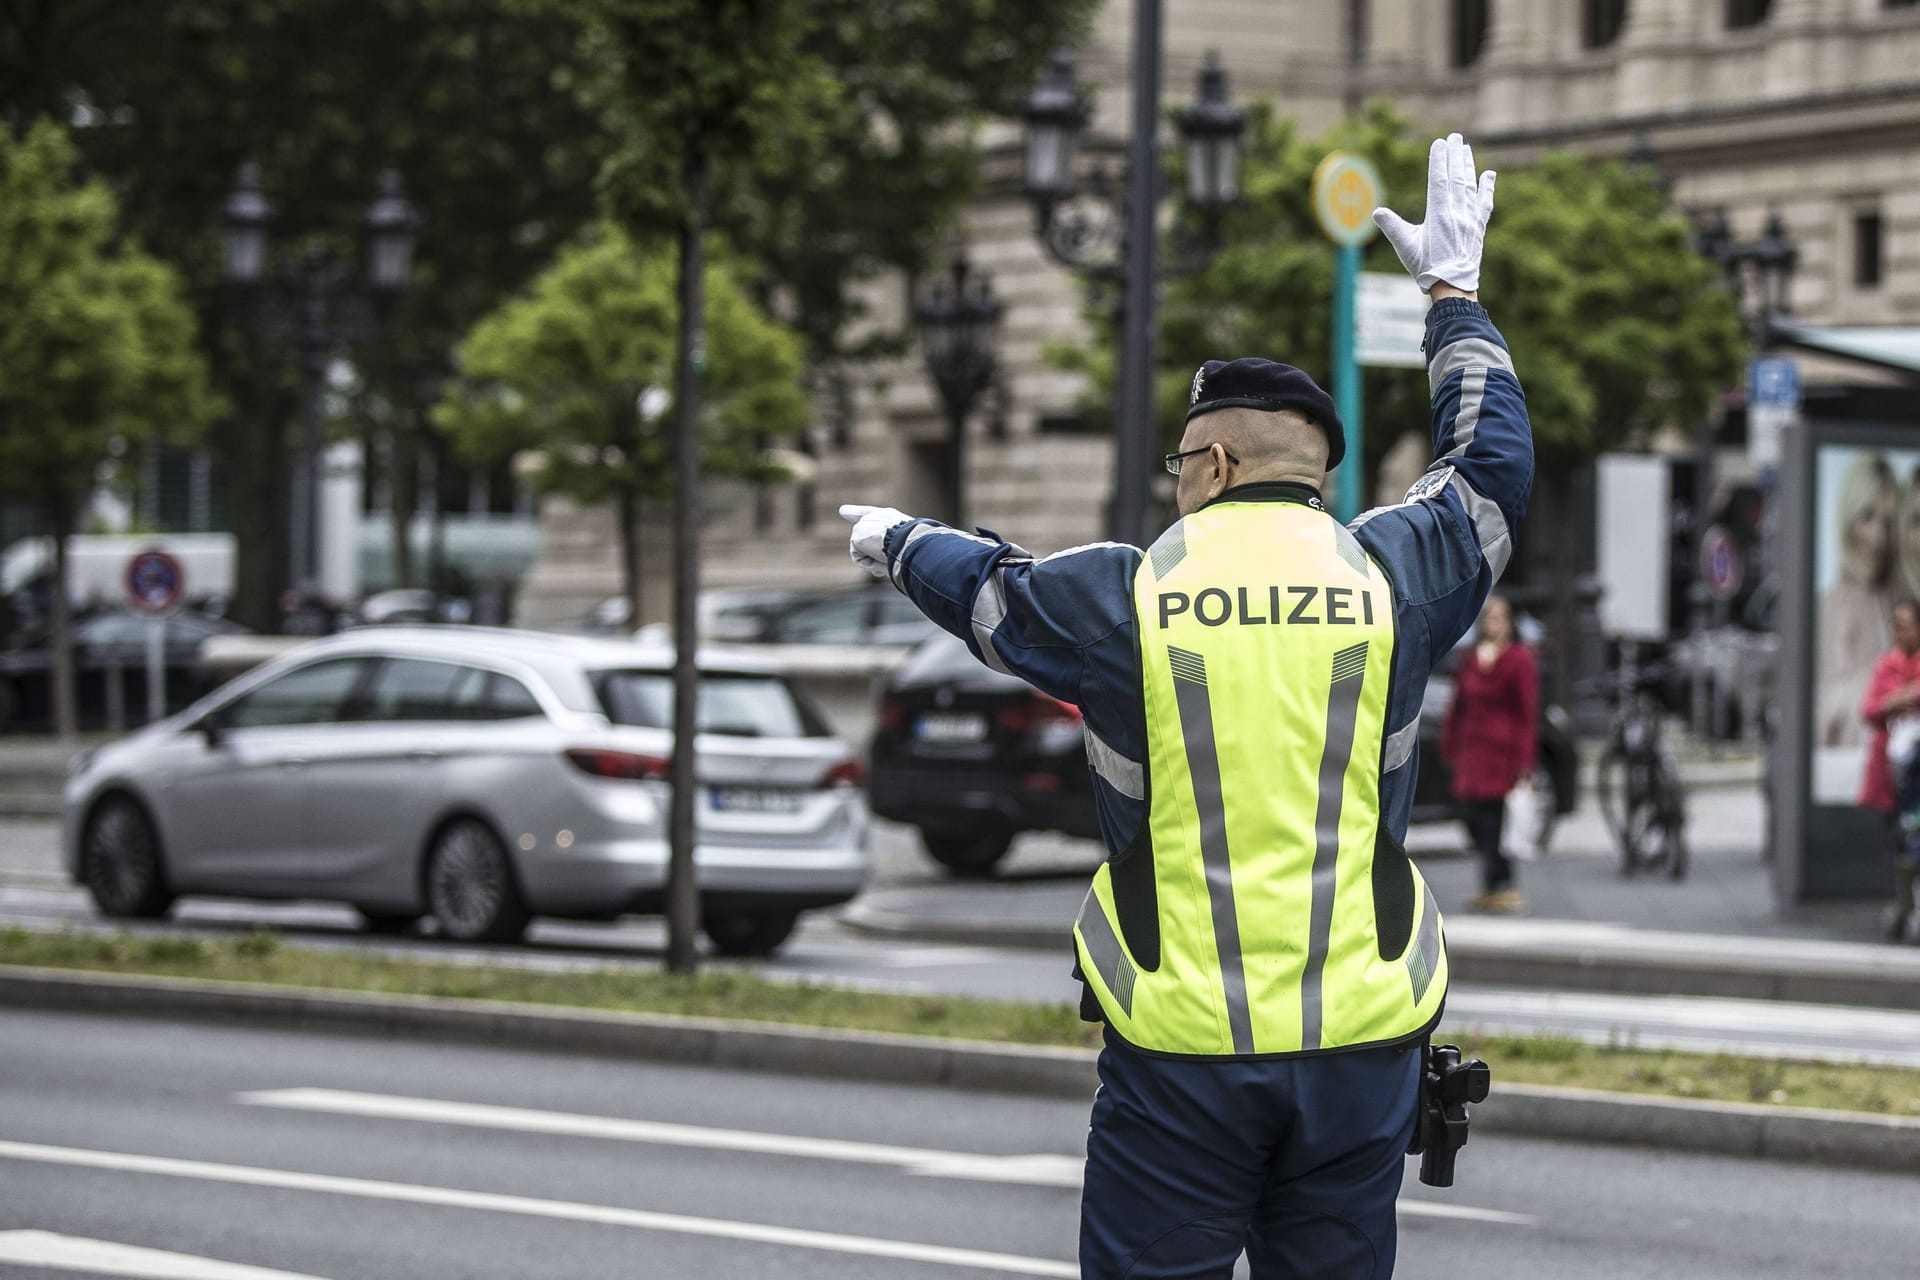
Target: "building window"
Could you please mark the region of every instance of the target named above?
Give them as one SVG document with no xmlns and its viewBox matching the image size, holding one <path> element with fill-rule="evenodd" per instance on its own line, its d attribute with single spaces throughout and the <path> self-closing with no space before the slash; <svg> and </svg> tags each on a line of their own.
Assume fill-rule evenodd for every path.
<svg viewBox="0 0 1920 1280">
<path fill-rule="evenodd" d="M 1853 221 L 1853 284 L 1860 289 L 1875 289 L 1881 285 L 1883 277 L 1883 219 L 1878 209 L 1855 213 Z"/>
<path fill-rule="evenodd" d="M 1768 20 L 1773 0 L 1726 0 L 1726 27 L 1731 30 L 1747 29 L 1762 25 Z"/>
<path fill-rule="evenodd" d="M 1470 67 L 1479 59 L 1485 44 L 1489 23 L 1490 0 L 1453 0 L 1451 7 L 1451 65 L 1457 69 Z"/>
<path fill-rule="evenodd" d="M 1920 0 L 1883 0 L 1883 9 L 1907 9 L 1920 7 Z"/>
<path fill-rule="evenodd" d="M 1591 50 L 1606 48 L 1618 39 L 1624 27 L 1628 9 L 1628 0 L 1583 0 L 1582 29 L 1584 48 Z"/>
</svg>

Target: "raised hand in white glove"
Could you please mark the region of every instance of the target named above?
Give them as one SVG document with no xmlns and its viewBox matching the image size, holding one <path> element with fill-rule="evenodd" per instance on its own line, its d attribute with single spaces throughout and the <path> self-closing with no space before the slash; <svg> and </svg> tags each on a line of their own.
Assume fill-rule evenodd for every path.
<svg viewBox="0 0 1920 1280">
<path fill-rule="evenodd" d="M 913 518 L 893 508 L 854 504 L 846 504 L 839 508 L 839 515 L 853 525 L 850 537 L 850 554 L 853 561 L 876 577 L 884 577 L 889 573 L 884 544 L 887 532 L 897 525 Z"/>
<path fill-rule="evenodd" d="M 1431 145 L 1425 222 L 1412 225 L 1387 208 L 1375 209 L 1373 218 L 1421 289 L 1428 292 L 1440 281 L 1467 292 L 1477 290 L 1485 231 L 1493 206 L 1496 175 L 1492 170 L 1476 175 L 1472 150 L 1457 132 Z"/>
</svg>

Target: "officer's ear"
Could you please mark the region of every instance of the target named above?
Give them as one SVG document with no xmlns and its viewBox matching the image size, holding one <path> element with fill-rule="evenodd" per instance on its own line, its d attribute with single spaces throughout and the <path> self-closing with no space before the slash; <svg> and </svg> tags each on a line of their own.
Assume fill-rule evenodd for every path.
<svg viewBox="0 0 1920 1280">
<path fill-rule="evenodd" d="M 1207 497 L 1209 501 L 1217 497 L 1229 487 L 1229 471 L 1233 464 L 1224 444 L 1217 442 L 1211 445 L 1209 456 L 1215 470 L 1207 491 Z"/>
</svg>

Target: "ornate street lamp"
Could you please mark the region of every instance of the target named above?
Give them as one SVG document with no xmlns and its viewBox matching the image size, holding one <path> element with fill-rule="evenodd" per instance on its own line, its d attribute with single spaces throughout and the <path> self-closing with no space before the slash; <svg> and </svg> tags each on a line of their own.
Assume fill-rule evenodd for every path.
<svg viewBox="0 0 1920 1280">
<path fill-rule="evenodd" d="M 957 256 L 950 267 L 950 281 L 937 281 L 914 306 L 915 318 L 921 334 L 926 367 L 935 384 L 947 416 L 949 436 L 945 513 L 947 523 L 964 528 L 965 439 L 966 421 L 978 397 L 993 384 L 997 369 L 995 335 L 1004 306 L 993 294 L 988 276 L 973 276 L 965 256 Z"/>
<path fill-rule="evenodd" d="M 1024 115 L 1027 126 L 1024 179 L 1025 192 L 1037 202 L 1058 201 L 1072 196 L 1076 182 L 1075 170 L 1080 143 L 1090 113 L 1083 92 L 1076 84 L 1073 57 L 1065 51 L 1056 51 L 1051 57 L 1046 75 L 1027 98 Z"/>
<path fill-rule="evenodd" d="M 272 206 L 260 189 L 257 164 L 246 162 L 239 170 L 235 187 L 222 208 L 223 278 L 231 285 L 246 287 L 259 285 L 265 274 L 268 232 L 273 214 Z"/>
<path fill-rule="evenodd" d="M 1755 270 L 1763 337 L 1769 320 L 1774 314 L 1785 314 L 1789 309 L 1790 287 L 1799 256 L 1797 247 L 1788 237 L 1783 219 L 1777 210 L 1769 211 L 1760 239 L 1749 247 L 1749 256 Z"/>
<path fill-rule="evenodd" d="M 326 376 L 338 329 L 328 301 L 345 279 L 342 267 L 316 242 L 309 244 L 291 273 L 298 307 L 290 311 L 268 308 L 263 318 L 269 331 L 298 342 L 305 386 L 301 464 L 293 486 L 291 545 L 292 577 L 303 598 L 316 594 L 319 580 L 318 510 L 321 429 L 325 406 Z M 251 293 L 265 285 L 273 207 L 260 188 L 258 166 L 249 161 L 240 167 L 235 187 L 222 207 L 223 275 L 228 284 Z M 374 297 L 390 301 L 409 280 L 417 215 L 404 198 L 397 172 L 382 173 L 379 191 L 363 219 L 368 241 L 367 285 Z"/>
<path fill-rule="evenodd" d="M 1231 205 L 1238 200 L 1242 134 L 1246 124 L 1246 111 L 1230 100 L 1227 76 L 1217 54 L 1209 51 L 1198 75 L 1194 102 L 1175 117 L 1185 145 L 1187 198 L 1195 208 L 1212 211 Z"/>
<path fill-rule="evenodd" d="M 378 194 L 364 218 L 369 258 L 369 283 L 375 291 L 385 294 L 395 293 L 406 285 L 410 276 L 415 229 L 418 223 L 418 215 L 402 194 L 401 180 L 396 170 L 388 169 L 381 174 Z"/>
<path fill-rule="evenodd" d="M 1037 236 L 1051 257 L 1094 285 L 1094 298 L 1112 297 L 1120 348 L 1116 362 L 1115 485 L 1110 518 L 1111 537 L 1132 543 L 1148 538 L 1149 486 L 1156 446 L 1152 398 L 1156 296 L 1157 210 L 1166 186 L 1159 159 L 1161 0 L 1136 0 L 1132 123 L 1125 184 L 1117 182 L 1104 164 L 1095 168 L 1083 194 L 1075 167 L 1088 115 L 1069 54 L 1057 53 L 1026 105 L 1025 190 L 1034 207 Z M 1194 101 L 1175 116 L 1186 157 L 1186 203 L 1199 214 L 1198 233 L 1176 239 L 1169 270 L 1182 274 L 1200 269 L 1217 247 L 1218 213 L 1238 199 L 1245 112 L 1230 101 L 1226 73 L 1212 52 L 1200 70 Z"/>
</svg>

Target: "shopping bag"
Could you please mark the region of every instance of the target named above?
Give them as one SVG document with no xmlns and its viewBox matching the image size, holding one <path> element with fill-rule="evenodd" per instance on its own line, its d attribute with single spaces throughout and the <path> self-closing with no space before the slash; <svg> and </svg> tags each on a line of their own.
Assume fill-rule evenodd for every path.
<svg viewBox="0 0 1920 1280">
<path fill-rule="evenodd" d="M 1523 778 L 1507 793 L 1502 834 L 1502 849 L 1508 857 L 1523 861 L 1535 861 L 1541 852 L 1535 844 L 1539 828 L 1539 805 L 1541 801 L 1530 778 Z"/>
</svg>

